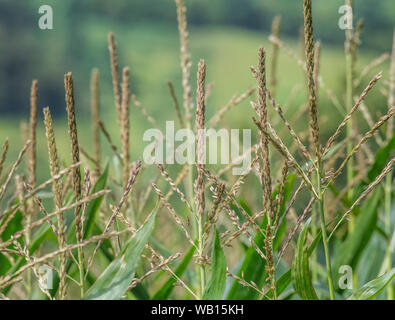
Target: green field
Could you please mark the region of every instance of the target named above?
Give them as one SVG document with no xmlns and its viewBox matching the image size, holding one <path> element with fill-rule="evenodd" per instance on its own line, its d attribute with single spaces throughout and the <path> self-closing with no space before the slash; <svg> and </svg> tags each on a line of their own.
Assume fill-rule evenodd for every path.
<svg viewBox="0 0 395 320">
<path fill-rule="evenodd" d="M 76 66 L 84 66 L 74 71 L 79 134 L 82 145 L 88 146 L 91 139 L 89 105 L 89 80 L 91 68 L 98 67 L 101 75 L 101 116 L 116 143 L 119 136 L 119 130 L 116 125 L 112 86 L 107 47 L 107 35 L 109 31 L 114 31 L 118 46 L 120 66 L 131 66 L 131 90 L 152 117 L 156 119 L 158 127 L 163 129 L 166 120 L 176 119 L 173 105 L 167 84 L 168 80 L 173 82 L 179 102 L 182 102 L 181 74 L 179 66 L 179 41 L 177 29 L 168 25 L 142 24 L 129 29 L 122 28 L 111 30 L 94 20 L 85 22 L 93 29 L 83 28 L 82 38 L 86 40 L 85 46 L 89 49 Z M 195 27 L 190 30 L 192 65 L 192 84 L 195 88 L 197 63 L 202 57 L 207 63 L 207 82 L 213 84 L 212 95 L 208 98 L 207 113 L 208 119 L 231 99 L 234 94 L 241 94 L 254 85 L 254 80 L 248 67 L 256 64 L 256 51 L 261 44 L 267 49 L 269 57 L 272 45 L 268 39 L 268 34 L 244 29 L 224 27 Z M 277 75 L 278 79 L 277 102 L 283 105 L 286 113 L 291 116 L 306 100 L 305 78 L 301 68 L 292 57 L 280 50 Z M 344 65 L 344 56 L 341 46 L 327 45 L 323 42 L 321 72 L 325 85 L 334 92 L 341 103 L 343 101 L 345 78 Z M 145 145 L 142 139 L 143 132 L 152 126 L 132 102 L 131 114 L 132 158 L 136 159 L 140 156 Z M 13 159 L 21 146 L 20 121 L 27 120 L 27 116 L 4 117 L 0 118 L 0 136 L 4 140 L 7 136 L 12 147 L 9 159 Z M 254 128 L 250 118 L 254 115 L 248 99 L 226 115 L 222 124 L 229 128 Z M 55 120 L 56 132 L 61 157 L 66 161 L 70 160 L 69 153 L 66 115 L 64 101 L 62 105 L 50 106 L 51 110 L 56 110 L 58 115 Z M 335 128 L 335 122 L 329 120 L 341 121 L 342 117 L 328 98 L 326 93 L 321 90 L 320 95 L 319 108 L 325 122 L 325 136 L 329 136 Z M 357 67 L 360 72 L 365 65 L 378 56 L 378 53 L 364 50 L 362 45 Z M 40 119 L 38 148 L 41 161 L 47 161 L 45 136 L 42 123 Z M 385 110 L 385 98 L 374 91 L 366 100 L 379 107 L 372 112 L 379 112 Z M 303 59 L 301 45 L 297 40 L 285 38 L 281 40 Z M 385 75 L 390 63 L 385 63 L 371 71 L 362 81 L 361 90 L 368 82 L 371 76 L 383 69 Z M 49 173 L 44 166 L 40 166 L 38 174 L 44 179 Z M 302 119 L 294 126 L 305 130 L 306 126 Z M 28 104 L 29 92 L 25 92 L 26 100 Z M 45 107 L 38 98 L 39 107 Z M 103 154 L 111 154 L 107 148 Z M 365 126 L 363 119 L 360 125 Z M 270 56 L 268 62 L 270 69 Z M 43 51 L 43 55 L 49 54 Z"/>
</svg>

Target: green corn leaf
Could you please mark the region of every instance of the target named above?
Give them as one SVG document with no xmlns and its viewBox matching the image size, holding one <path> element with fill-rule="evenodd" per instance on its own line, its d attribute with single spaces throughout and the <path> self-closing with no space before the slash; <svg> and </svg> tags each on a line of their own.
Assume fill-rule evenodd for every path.
<svg viewBox="0 0 395 320">
<path fill-rule="evenodd" d="M 305 225 L 302 231 L 299 236 L 295 253 L 292 265 L 291 272 L 292 283 L 295 290 L 298 295 L 304 300 L 318 300 L 318 297 L 312 284 L 309 268 L 309 260 L 308 249 L 306 245 L 307 238 L 310 221 L 310 219 Z"/>
<path fill-rule="evenodd" d="M 290 268 L 280 276 L 278 280 L 276 280 L 276 288 L 277 296 L 278 296 L 283 293 L 285 289 L 289 286 L 292 280 L 291 273 L 291 268 Z M 316 248 L 318 244 L 321 240 L 321 231 L 319 231 L 315 239 L 313 240 L 308 249 L 308 256 L 310 257 L 313 252 Z M 273 294 L 271 290 L 269 290 L 265 297 L 263 299 L 269 299 L 273 297 Z"/>
<path fill-rule="evenodd" d="M 376 154 L 374 163 L 370 167 L 366 179 L 361 182 L 358 186 L 355 187 L 356 191 L 354 192 L 356 197 L 360 195 L 369 183 L 373 182 L 383 169 L 390 159 L 392 154 L 395 149 L 395 132 L 391 139 L 387 143 L 387 144 L 380 149 Z M 354 201 L 348 199 L 346 194 L 341 200 L 346 207 L 350 207 Z M 336 197 L 340 194 L 340 191 L 332 184 L 328 187 L 332 191 Z M 354 215 L 359 215 L 360 210 L 357 206 L 353 211 Z"/>
<path fill-rule="evenodd" d="M 170 296 L 174 289 L 174 285 L 177 281 L 172 275 L 165 283 L 156 293 L 153 297 L 152 299 L 155 300 L 165 300 L 169 299 Z M 175 275 L 180 278 L 185 272 L 189 264 L 193 257 L 195 250 L 195 246 L 191 246 L 191 247 L 187 253 L 174 272 Z"/>
<path fill-rule="evenodd" d="M 35 252 L 48 237 L 52 234 L 52 230 L 49 225 L 50 224 L 43 224 L 35 234 L 29 246 L 29 252 L 32 256 Z M 12 274 L 14 273 L 20 268 L 26 264 L 26 259 L 22 257 L 20 257 L 11 268 L 12 269 L 7 270 L 8 274 Z M 12 287 L 12 285 L 9 286 L 2 291 L 6 295 Z"/>
<path fill-rule="evenodd" d="M 85 298 L 87 300 L 119 300 L 126 292 L 132 281 L 142 253 L 154 227 L 156 213 L 154 213 L 148 220 L 144 227 L 131 238 L 125 246 L 120 256 L 113 261 L 105 270 L 87 292 Z"/>
<path fill-rule="evenodd" d="M 266 278 L 266 272 L 265 270 L 266 262 L 256 251 L 251 245 L 247 251 L 240 269 L 237 276 L 242 276 L 244 273 L 245 280 L 249 282 L 253 281 L 255 283 L 260 287 L 262 287 Z M 227 300 L 244 300 L 257 299 L 260 294 L 253 289 L 241 285 L 238 281 L 234 280 L 227 296 Z M 290 174 L 287 178 L 284 191 L 284 200 L 280 212 L 280 221 L 284 218 L 283 215 L 285 211 L 285 204 L 290 198 L 293 187 L 296 180 L 296 174 Z M 274 249 L 277 250 L 281 243 L 286 227 L 285 218 L 274 240 Z M 264 237 L 261 233 L 257 233 L 254 239 L 255 244 L 260 248 L 263 248 L 264 244 Z M 265 214 L 260 226 L 262 230 L 266 229 L 267 223 L 267 218 Z M 278 186 L 273 193 L 272 198 L 275 199 L 279 188 Z"/>
<path fill-rule="evenodd" d="M 84 238 L 85 238 L 91 235 L 94 229 L 97 215 L 104 197 L 104 195 L 98 197 L 91 201 L 87 204 L 85 216 L 86 216 L 84 228 Z M 101 177 L 97 181 L 92 189 L 91 194 L 94 194 L 105 189 L 107 184 L 109 165 L 108 167 L 108 163 Z M 75 222 L 75 221 L 71 224 L 67 234 L 67 242 L 72 243 L 76 242 L 75 226 Z"/>
<path fill-rule="evenodd" d="M 100 251 L 110 264 L 114 259 L 114 256 L 111 251 L 113 248 L 111 242 L 109 239 L 105 239 L 100 247 Z M 133 294 L 137 299 L 142 300 L 149 300 L 150 298 L 148 291 L 142 283 L 139 283 L 131 290 Z M 103 233 L 103 231 L 100 226 L 99 226 L 95 223 L 92 235 L 99 235 Z M 89 272 L 87 278 L 87 283 L 89 286 L 95 282 L 96 278 Z M 78 271 L 77 268 L 76 268 L 75 272 L 77 275 Z M 136 277 L 138 277 L 137 271 L 136 273 Z"/>
<path fill-rule="evenodd" d="M 92 233 L 94 225 L 94 221 L 96 221 L 97 214 L 99 211 L 101 204 L 103 200 L 104 196 L 101 196 L 88 203 L 86 210 L 86 219 L 84 229 L 84 237 L 88 237 Z M 109 168 L 108 163 L 102 175 L 98 180 L 94 186 L 91 193 L 93 194 L 105 189 L 107 184 Z"/>
<path fill-rule="evenodd" d="M 392 137 L 384 147 L 383 147 L 376 153 L 375 160 L 368 173 L 369 182 L 372 182 L 380 173 L 382 171 L 389 160 L 391 156 L 391 155 L 395 149 L 395 132 Z"/>
<path fill-rule="evenodd" d="M 98 213 L 104 196 L 102 196 L 95 199 L 88 203 L 86 210 L 86 218 L 84 228 L 84 237 L 85 239 L 92 235 L 95 229 L 96 225 L 95 223 L 97 214 Z M 91 194 L 97 193 L 105 188 L 107 184 L 109 165 L 107 164 L 105 169 L 101 176 L 97 181 L 92 189 Z M 75 221 L 73 221 L 69 228 L 67 235 L 67 243 L 76 243 L 75 225 Z M 55 272 L 53 280 L 53 286 L 50 292 L 51 296 L 55 296 L 57 292 L 59 285 L 59 276 Z M 75 265 L 73 261 L 69 259 L 66 264 L 66 272 L 69 272 L 71 267 Z M 109 240 L 103 242 L 103 246 L 100 247 L 101 252 L 107 253 L 108 251 L 106 246 Z M 76 250 L 73 251 L 76 257 Z M 47 298 L 44 294 L 42 298 Z"/>
<path fill-rule="evenodd" d="M 375 229 L 377 223 L 378 205 L 382 195 L 381 189 L 376 189 L 370 199 L 365 204 L 356 220 L 353 232 L 349 235 L 343 243 L 337 248 L 333 266 L 334 279 L 338 279 L 338 270 L 343 265 L 348 265 L 355 269 L 363 252 L 371 237 Z"/>
<path fill-rule="evenodd" d="M 19 231 L 23 229 L 23 225 L 22 223 L 23 217 L 21 211 L 18 210 L 15 214 L 13 218 L 9 221 L 7 226 L 4 231 L 1 235 L 1 239 L 4 241 L 8 241 L 14 233 Z M 0 276 L 5 275 L 7 272 L 12 266 L 11 262 L 2 254 L 0 252 Z M 2 226 L 8 220 L 12 212 L 8 213 L 7 213 L 2 222 Z M 14 258 L 18 259 L 18 257 L 13 255 Z"/>
<path fill-rule="evenodd" d="M 393 268 L 393 269 L 381 276 L 369 282 L 364 285 L 359 289 L 351 296 L 347 299 L 352 300 L 372 300 L 380 294 L 380 292 L 384 290 L 386 286 L 390 284 L 395 276 L 395 268 Z"/>
<path fill-rule="evenodd" d="M 211 261 L 212 259 L 211 270 L 211 275 L 204 292 L 203 297 L 204 300 L 217 300 L 222 299 L 225 290 L 226 282 L 226 259 L 222 249 L 219 237 L 219 232 L 215 228 L 215 234 L 214 243 L 213 247 Z"/>
<path fill-rule="evenodd" d="M 23 229 L 23 225 L 22 221 L 23 219 L 23 215 L 22 213 L 19 209 L 15 214 L 13 218 L 9 221 L 7 226 L 4 231 L 1 235 L 1 239 L 4 241 L 8 241 L 14 233 L 15 233 Z M 10 213 L 5 216 L 3 220 L 3 224 L 8 220 L 11 215 L 11 213 Z"/>
</svg>

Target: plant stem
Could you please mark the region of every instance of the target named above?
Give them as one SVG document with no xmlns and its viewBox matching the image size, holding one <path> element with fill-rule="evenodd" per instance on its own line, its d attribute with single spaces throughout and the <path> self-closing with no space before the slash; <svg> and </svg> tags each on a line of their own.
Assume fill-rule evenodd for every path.
<svg viewBox="0 0 395 320">
<path fill-rule="evenodd" d="M 201 217 L 199 218 L 198 229 L 198 242 L 199 254 L 202 258 L 203 248 L 203 217 Z M 200 271 L 200 298 L 202 298 L 205 288 L 205 272 L 204 265 L 202 261 L 200 261 L 199 269 Z"/>
<path fill-rule="evenodd" d="M 389 173 L 386 178 L 385 185 L 384 190 L 385 188 L 385 230 L 388 235 L 390 238 L 391 230 L 391 200 L 392 192 L 391 194 L 392 184 L 392 175 L 393 174 Z M 388 245 L 386 251 L 387 268 L 387 272 L 389 272 L 392 268 L 392 262 L 391 260 L 392 256 L 391 243 L 391 239 L 389 238 Z M 394 295 L 393 288 L 390 284 L 387 287 L 387 295 L 389 300 L 394 300 Z"/>
<path fill-rule="evenodd" d="M 32 299 L 32 271 L 30 268 L 27 272 L 27 288 L 28 298 L 29 300 Z M 26 243 L 27 247 L 29 247 L 31 242 L 31 230 L 28 230 L 26 233 Z M 27 226 L 30 226 L 32 218 L 30 213 L 27 218 Z"/>
<path fill-rule="evenodd" d="M 191 219 L 192 227 L 195 239 L 198 238 L 198 246 L 199 252 L 201 249 L 201 221 L 198 222 L 195 213 L 194 215 L 195 210 L 195 206 L 193 192 L 193 170 L 194 166 L 191 164 L 189 164 L 189 168 L 187 185 L 187 189 L 189 201 L 191 205 L 192 210 L 191 215 Z M 196 273 L 200 286 L 197 296 L 201 297 L 203 293 L 202 282 L 202 268 L 196 265 Z M 192 126 L 190 117 L 185 117 L 186 128 L 190 130 Z M 203 273 L 204 275 L 204 270 Z"/>
<path fill-rule="evenodd" d="M 346 64 L 346 113 L 349 113 L 353 105 L 353 65 L 352 48 L 351 50 L 352 43 L 353 31 L 347 29 L 346 32 L 345 48 Z M 352 119 L 350 119 L 347 124 L 346 130 L 347 140 L 347 154 L 350 154 L 353 148 L 353 143 L 351 138 L 353 133 L 352 131 L 353 125 Z M 353 159 L 350 159 L 347 165 L 347 184 L 350 185 L 353 179 Z M 350 213 L 349 229 L 350 233 L 353 229 L 354 225 L 354 216 Z M 353 189 L 351 188 L 347 193 L 347 197 L 350 202 L 352 202 L 353 194 Z M 346 0 L 346 5 L 352 6 L 352 0 Z"/>
<path fill-rule="evenodd" d="M 335 300 L 334 293 L 334 286 L 333 282 L 331 265 L 330 260 L 329 250 L 326 231 L 324 204 L 325 195 L 323 193 L 321 196 L 321 164 L 319 160 L 318 165 L 317 174 L 317 178 L 318 194 L 320 194 L 320 199 L 318 199 L 318 205 L 320 221 L 321 226 L 322 238 L 324 249 L 325 257 L 328 282 L 330 297 L 331 300 Z"/>
<path fill-rule="evenodd" d="M 314 250 L 311 255 L 313 262 L 314 268 L 312 268 L 312 279 L 313 283 L 317 283 L 318 279 L 318 271 L 316 266 L 317 264 L 317 254 L 316 250 Z M 317 217 L 317 207 L 316 204 L 313 208 L 312 217 L 312 235 L 313 239 L 315 239 L 317 234 L 317 222 L 318 224 Z"/>
<path fill-rule="evenodd" d="M 351 52 L 346 52 L 346 74 L 347 72 L 346 79 L 346 113 L 350 112 L 353 102 L 353 97 L 352 99 L 353 94 L 352 65 L 352 57 Z M 353 144 L 351 138 L 353 133 L 352 131 L 353 123 L 351 118 L 347 123 L 346 132 L 348 141 L 347 142 L 347 154 L 350 154 L 353 148 Z M 353 159 L 350 159 L 347 165 L 347 184 L 350 185 L 353 179 Z M 352 231 L 354 224 L 354 219 L 353 215 L 350 215 L 349 231 Z M 353 193 L 353 189 L 351 187 L 347 194 L 348 200 L 352 202 Z"/>
<path fill-rule="evenodd" d="M 78 264 L 80 279 L 80 284 L 79 282 L 80 288 L 80 292 L 81 300 L 84 296 L 84 272 L 83 265 L 82 252 L 82 248 L 79 246 L 77 250 L 78 250 L 78 260 L 79 266 Z"/>
</svg>

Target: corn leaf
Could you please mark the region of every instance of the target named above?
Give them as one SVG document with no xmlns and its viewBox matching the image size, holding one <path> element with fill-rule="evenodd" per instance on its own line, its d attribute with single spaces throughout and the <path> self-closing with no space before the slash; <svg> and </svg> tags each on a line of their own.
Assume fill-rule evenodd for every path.
<svg viewBox="0 0 395 320">
<path fill-rule="evenodd" d="M 359 289 L 351 296 L 347 299 L 352 300 L 372 300 L 376 297 L 377 297 L 380 292 L 385 289 L 386 286 L 390 284 L 395 276 L 395 268 L 393 268 L 393 269 L 381 276 L 369 282 L 364 285 Z"/>
<path fill-rule="evenodd" d="M 307 238 L 310 221 L 307 221 L 302 231 L 299 236 L 295 253 L 292 265 L 291 272 L 292 283 L 295 290 L 298 295 L 304 300 L 318 300 L 318 297 L 312 284 L 309 267 L 309 260 L 308 249 L 306 245 Z"/>
<path fill-rule="evenodd" d="M 203 297 L 204 300 L 217 300 L 222 299 L 225 290 L 226 282 L 226 259 L 222 249 L 219 237 L 219 232 L 215 229 L 215 235 L 214 242 L 211 259 L 212 260 L 211 267 L 211 275 L 204 292 Z"/>
<path fill-rule="evenodd" d="M 383 147 L 376 153 L 375 160 L 368 173 L 369 182 L 372 182 L 380 173 L 382 171 L 389 160 L 391 156 L 391 155 L 395 149 L 395 132 L 392 137 L 384 147 Z"/>
<path fill-rule="evenodd" d="M 101 196 L 88 203 L 86 210 L 86 222 L 84 228 L 84 237 L 85 237 L 89 236 L 92 232 L 94 227 L 94 221 L 96 221 L 96 217 L 99 210 L 104 197 L 105 196 Z M 102 175 L 98 180 L 94 186 L 91 193 L 93 194 L 105 189 L 107 184 L 109 168 L 109 165 L 107 164 L 105 169 Z"/>
<path fill-rule="evenodd" d="M 153 297 L 152 299 L 155 300 L 167 300 L 171 295 L 174 289 L 174 285 L 177 281 L 175 277 L 171 276 L 165 283 L 156 293 Z M 191 247 L 187 253 L 174 272 L 175 275 L 180 278 L 185 272 L 189 264 L 193 257 L 195 251 L 195 247 L 191 245 Z"/>
<path fill-rule="evenodd" d="M 369 241 L 375 229 L 376 223 L 377 225 L 378 205 L 382 193 L 380 189 L 376 189 L 361 211 L 355 223 L 354 230 L 336 250 L 337 254 L 334 261 L 333 268 L 334 278 L 338 279 L 338 270 L 343 265 L 348 265 L 355 269 L 363 252 Z"/>
<path fill-rule="evenodd" d="M 96 226 L 95 222 L 97 214 L 98 214 L 104 195 L 93 200 L 87 205 L 86 212 L 86 218 L 84 228 L 84 238 L 87 238 L 92 235 L 94 230 Z M 91 194 L 97 193 L 105 188 L 107 184 L 108 174 L 108 163 L 101 177 L 97 181 L 92 189 Z M 67 232 L 67 243 L 76 243 L 75 222 L 74 220 Z M 57 273 L 55 273 L 53 279 L 53 283 L 52 288 L 50 291 L 51 296 L 55 296 L 57 292 L 59 285 L 59 277 Z M 66 272 L 69 272 L 71 267 L 75 265 L 70 258 L 66 263 Z M 106 245 L 100 247 L 101 251 L 106 253 L 108 251 Z M 47 297 L 43 295 L 43 299 Z M 74 253 L 76 256 L 76 249 Z"/>
<path fill-rule="evenodd" d="M 256 251 L 251 245 L 247 251 L 240 269 L 237 276 L 241 277 L 243 273 L 245 280 L 249 282 L 253 281 L 255 283 L 260 287 L 262 287 L 266 278 L 266 272 L 265 270 L 266 262 Z M 241 285 L 238 281 L 234 280 L 227 297 L 228 300 L 245 300 L 256 299 L 260 295 L 254 289 Z M 290 198 L 296 177 L 296 174 L 290 174 L 287 178 L 284 191 L 284 200 L 280 212 L 280 220 L 284 219 L 283 215 L 285 211 L 285 204 Z M 277 250 L 281 243 L 285 230 L 286 225 L 285 218 L 274 240 L 274 250 Z M 257 233 L 254 239 L 255 244 L 262 249 L 264 246 L 264 237 L 261 233 Z M 266 214 L 260 225 L 261 230 L 266 229 L 267 223 Z M 277 187 L 272 196 L 274 200 L 279 189 L 278 187 Z"/>
<path fill-rule="evenodd" d="M 132 281 L 142 253 L 154 227 L 156 213 L 154 213 L 140 231 L 137 232 L 128 242 L 125 246 L 120 256 L 115 259 L 104 271 L 87 292 L 85 298 L 87 300 L 119 300 L 127 291 Z"/>
<path fill-rule="evenodd" d="M 285 289 L 289 286 L 292 280 L 291 273 L 291 268 L 290 268 L 280 276 L 276 282 L 276 290 L 277 296 L 278 296 L 283 293 Z M 316 237 L 312 242 L 309 247 L 307 251 L 308 253 L 309 258 L 313 252 L 316 248 L 318 244 L 321 240 L 321 232 L 319 232 Z M 270 289 L 264 298 L 265 300 L 269 298 L 269 299 L 273 297 L 273 293 Z"/>
</svg>

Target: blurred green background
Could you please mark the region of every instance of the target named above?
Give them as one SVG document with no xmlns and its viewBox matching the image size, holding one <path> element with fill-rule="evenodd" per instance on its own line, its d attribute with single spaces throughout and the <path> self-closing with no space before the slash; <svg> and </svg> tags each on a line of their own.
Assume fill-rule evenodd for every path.
<svg viewBox="0 0 395 320">
<path fill-rule="evenodd" d="M 119 137 L 115 116 L 107 40 L 108 31 L 114 31 L 117 41 L 120 66 L 131 66 L 131 89 L 151 115 L 157 119 L 158 126 L 164 128 L 165 120 L 176 119 L 167 85 L 169 80 L 175 84 L 177 97 L 182 99 L 178 33 L 174 0 L 106 0 L 28 1 L 0 0 L 0 140 L 10 139 L 12 160 L 22 143 L 19 126 L 22 120 L 28 121 L 29 91 L 32 78 L 39 80 L 39 108 L 50 106 L 55 118 L 56 130 L 61 156 L 68 161 L 69 157 L 63 83 L 63 74 L 72 70 L 75 83 L 79 133 L 81 142 L 89 150 L 91 135 L 89 121 L 89 81 L 91 68 L 99 67 L 101 77 L 101 117 L 114 137 Z M 270 51 L 271 45 L 268 39 L 273 18 L 277 15 L 282 15 L 281 38 L 302 58 L 299 36 L 303 22 L 302 1 L 292 0 L 185 0 L 189 25 L 192 60 L 192 84 L 196 81 L 195 76 L 198 59 L 206 59 L 208 70 L 208 82 L 215 83 L 207 106 L 208 118 L 229 101 L 235 93 L 242 93 L 254 84 L 248 66 L 256 64 L 257 47 L 262 44 Z M 338 28 L 339 15 L 338 10 L 345 0 L 313 0 L 316 39 L 322 40 L 323 49 L 320 75 L 342 103 L 345 80 L 343 45 L 345 32 Z M 365 23 L 357 68 L 357 74 L 370 61 L 385 52 L 390 52 L 395 21 L 395 0 L 354 0 L 354 19 L 364 18 Z M 278 73 L 277 101 L 281 104 L 286 104 L 286 112 L 292 114 L 306 99 L 303 74 L 293 59 L 280 50 Z M 140 157 L 143 146 L 142 133 L 151 126 L 135 106 L 131 104 L 132 159 Z M 252 128 L 251 117 L 253 113 L 247 100 L 226 115 L 224 126 L 235 128 Z M 320 92 L 320 109 L 324 136 L 329 134 L 341 117 L 328 100 L 326 94 Z M 54 30 L 40 30 L 38 26 L 39 15 L 38 9 L 43 4 L 51 5 L 54 11 Z M 374 114 L 386 109 L 385 98 L 377 91 L 366 101 Z M 45 138 L 40 111 L 39 142 L 39 156 L 46 160 Z M 361 90 L 372 74 L 382 70 L 387 78 L 388 62 L 368 74 L 362 83 Z M 295 84 L 301 88 L 290 104 L 289 99 Z M 45 166 L 39 166 L 39 175 L 49 175 Z M 295 127 L 305 128 L 306 124 L 303 119 Z M 105 149 L 102 154 L 112 154 Z"/>
</svg>

